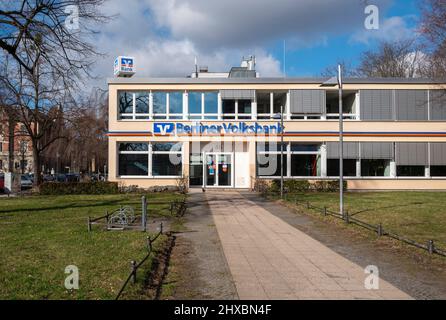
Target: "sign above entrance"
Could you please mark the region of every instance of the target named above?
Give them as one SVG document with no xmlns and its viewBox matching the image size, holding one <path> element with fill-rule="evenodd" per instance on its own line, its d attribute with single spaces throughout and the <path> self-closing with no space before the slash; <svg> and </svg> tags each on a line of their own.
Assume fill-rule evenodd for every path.
<svg viewBox="0 0 446 320">
<path fill-rule="evenodd" d="M 258 123 L 247 123 L 243 122 L 215 124 L 207 125 L 209 124 L 186 124 L 178 122 L 174 123 L 162 122 L 153 122 L 153 133 L 159 135 L 204 135 L 208 134 L 223 135 L 246 134 L 262 134 L 266 135 L 273 134 L 278 134 L 282 133 L 282 128 L 280 122 L 269 125 L 262 125 Z"/>
</svg>

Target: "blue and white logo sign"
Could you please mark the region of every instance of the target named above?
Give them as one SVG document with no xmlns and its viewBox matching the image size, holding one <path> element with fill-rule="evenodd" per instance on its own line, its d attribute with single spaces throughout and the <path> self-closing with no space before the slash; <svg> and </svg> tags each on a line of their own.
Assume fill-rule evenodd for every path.
<svg viewBox="0 0 446 320">
<path fill-rule="evenodd" d="M 154 125 L 153 130 L 154 134 L 168 135 L 173 133 L 175 128 L 175 124 L 173 123 L 154 123 Z"/>
<path fill-rule="evenodd" d="M 133 58 L 129 58 L 123 57 L 121 59 L 121 69 L 133 69 Z"/>
<path fill-rule="evenodd" d="M 263 134 L 267 135 L 272 134 L 279 134 L 283 131 L 280 123 L 268 125 L 264 125 L 257 123 L 247 123 L 243 122 L 233 123 L 211 124 L 186 124 L 178 122 L 177 123 L 155 122 L 153 125 L 153 133 L 160 135 L 192 135 L 215 134 L 223 135 L 240 134 Z"/>
<path fill-rule="evenodd" d="M 115 59 L 114 66 L 114 74 L 118 76 L 129 77 L 127 76 L 132 76 L 135 72 L 134 58 L 132 57 L 119 56 Z"/>
</svg>

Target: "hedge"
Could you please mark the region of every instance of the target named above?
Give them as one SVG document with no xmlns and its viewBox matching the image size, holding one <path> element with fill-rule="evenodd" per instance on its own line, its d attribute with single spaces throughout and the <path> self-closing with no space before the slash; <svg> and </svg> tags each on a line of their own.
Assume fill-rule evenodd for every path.
<svg viewBox="0 0 446 320">
<path fill-rule="evenodd" d="M 57 195 L 80 194 L 115 194 L 119 193 L 118 183 L 114 182 L 94 181 L 96 182 L 45 182 L 40 185 L 40 194 L 45 195 Z"/>
<path fill-rule="evenodd" d="M 321 180 L 315 181 L 311 183 L 307 180 L 295 180 L 284 180 L 284 188 L 285 192 L 290 193 L 297 193 L 317 191 L 318 192 L 334 192 L 339 191 L 339 180 Z M 268 190 L 270 192 L 276 193 L 280 192 L 280 180 L 276 179 L 272 181 L 272 182 Z M 344 190 L 348 189 L 347 188 L 347 184 L 344 180 Z"/>
</svg>

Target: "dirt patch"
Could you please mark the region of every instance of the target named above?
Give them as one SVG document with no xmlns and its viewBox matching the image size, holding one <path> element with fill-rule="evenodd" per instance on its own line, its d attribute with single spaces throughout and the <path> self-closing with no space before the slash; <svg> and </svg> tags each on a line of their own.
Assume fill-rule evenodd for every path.
<svg viewBox="0 0 446 320">
<path fill-rule="evenodd" d="M 143 288 L 144 293 L 149 299 L 154 300 L 158 300 L 161 295 L 164 282 L 168 272 L 172 250 L 175 245 L 176 236 L 169 232 L 168 231 L 167 236 L 168 237 L 163 246 L 161 250 L 157 250 L 153 259 L 152 260 L 151 268 L 146 276 L 146 279 Z"/>
<path fill-rule="evenodd" d="M 378 237 L 373 233 L 331 218 L 315 214 L 283 205 L 279 202 L 268 201 L 255 194 L 243 192 L 243 196 L 261 206 L 276 216 L 322 243 L 334 251 L 355 263 L 363 267 L 370 265 L 378 266 L 380 277 L 417 299 L 446 299 L 446 258 L 430 255 L 426 252 L 385 237 Z"/>
<path fill-rule="evenodd" d="M 188 198 L 188 207 L 186 215 L 182 218 L 183 226 L 182 231 L 176 233 L 176 241 L 173 249 L 169 271 L 164 283 L 161 299 L 238 299 L 236 289 L 223 252 L 215 225 L 204 195 L 200 192 L 192 192 Z"/>
</svg>

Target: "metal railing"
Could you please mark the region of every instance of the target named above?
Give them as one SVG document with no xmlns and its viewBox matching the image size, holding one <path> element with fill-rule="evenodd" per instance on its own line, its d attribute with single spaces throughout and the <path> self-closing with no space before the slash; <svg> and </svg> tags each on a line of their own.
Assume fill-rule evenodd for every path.
<svg viewBox="0 0 446 320">
<path fill-rule="evenodd" d="M 164 224 L 160 223 L 160 231 L 152 238 L 149 236 L 147 236 L 147 248 L 148 252 L 146 256 L 138 263 L 134 260 L 130 261 L 131 269 L 131 271 L 127 278 L 123 284 L 116 297 L 115 300 L 118 300 L 122 294 L 124 290 L 130 281 L 131 279 L 133 284 L 136 284 L 137 280 L 137 271 L 149 258 L 153 252 L 153 244 L 163 233 L 163 225 Z"/>
<path fill-rule="evenodd" d="M 177 199 L 173 201 L 150 201 L 148 202 L 145 196 L 141 196 L 141 210 L 133 210 L 137 213 L 134 215 L 140 217 L 140 223 L 131 223 L 124 227 L 130 229 L 136 229 L 146 231 L 146 226 L 149 213 L 150 214 L 155 214 L 155 209 L 150 209 L 149 205 L 165 206 L 157 209 L 160 211 L 164 209 L 169 211 L 171 216 L 181 217 L 185 214 L 186 210 L 186 204 L 185 199 Z M 116 213 L 122 212 L 129 208 L 128 206 L 120 206 L 119 208 L 112 211 L 106 210 L 105 215 L 98 217 L 87 217 L 87 228 L 90 233 L 92 230 L 92 225 L 99 224 L 105 225 L 109 230 L 116 226 L 111 223 L 111 217 Z"/>
<path fill-rule="evenodd" d="M 329 210 L 326 206 L 322 207 L 318 207 L 313 205 L 308 201 L 302 202 L 298 201 L 297 196 L 293 201 L 289 201 L 287 194 L 284 199 L 289 202 L 290 202 L 296 206 L 300 206 L 310 210 L 314 210 L 320 213 L 324 216 L 331 216 L 343 220 L 348 224 L 354 224 L 361 227 L 377 233 L 378 237 L 385 236 L 400 241 L 407 244 L 427 251 L 431 254 L 437 254 L 446 257 L 446 251 L 437 247 L 435 244 L 434 240 L 428 240 L 426 244 L 423 244 L 416 241 L 408 238 L 386 230 L 380 222 L 378 225 L 371 224 L 354 217 L 346 210 L 342 216 L 339 212 Z"/>
</svg>

